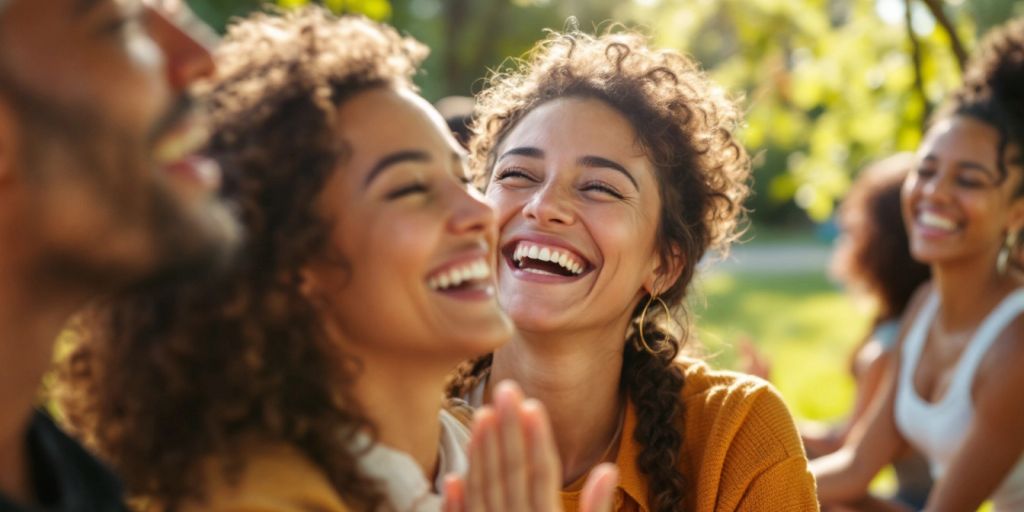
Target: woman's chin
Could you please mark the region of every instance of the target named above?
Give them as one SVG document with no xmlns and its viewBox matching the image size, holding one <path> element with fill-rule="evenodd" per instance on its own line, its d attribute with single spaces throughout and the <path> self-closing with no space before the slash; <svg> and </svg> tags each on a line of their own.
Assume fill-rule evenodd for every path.
<svg viewBox="0 0 1024 512">
<path fill-rule="evenodd" d="M 499 348 L 509 341 L 513 334 L 513 326 L 511 322 L 505 315 L 501 314 L 487 319 L 475 319 L 461 324 L 451 329 L 445 339 L 446 348 L 453 350 L 460 359 L 472 358 L 492 352 Z"/>
</svg>

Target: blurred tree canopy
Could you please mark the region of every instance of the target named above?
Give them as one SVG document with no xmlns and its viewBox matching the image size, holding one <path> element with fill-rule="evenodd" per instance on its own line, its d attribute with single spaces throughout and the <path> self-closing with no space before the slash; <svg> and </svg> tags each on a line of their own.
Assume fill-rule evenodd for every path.
<svg viewBox="0 0 1024 512">
<path fill-rule="evenodd" d="M 461 0 L 315 0 L 338 13 L 359 13 L 391 24 L 427 44 L 432 52 L 418 81 L 424 95 L 433 101 L 448 95 L 470 95 L 482 88 L 482 78 L 509 57 L 521 56 L 548 28 L 563 29 L 569 16 L 575 16 L 583 29 L 599 29 L 612 20 L 649 32 L 658 45 L 679 49 L 696 57 L 714 78 L 743 101 L 748 116 L 742 137 L 755 157 L 755 196 L 750 203 L 755 221 L 771 224 L 827 220 L 861 166 L 897 151 L 915 149 L 928 115 L 960 78 L 962 60 L 987 29 L 1024 12 L 1024 0 Z M 220 32 L 231 18 L 271 4 L 288 9 L 314 0 L 188 0 L 198 15 Z"/>
</svg>

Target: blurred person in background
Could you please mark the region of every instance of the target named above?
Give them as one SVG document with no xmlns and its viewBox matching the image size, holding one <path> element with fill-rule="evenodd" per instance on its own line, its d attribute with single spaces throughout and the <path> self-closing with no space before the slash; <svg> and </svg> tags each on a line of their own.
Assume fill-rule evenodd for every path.
<svg viewBox="0 0 1024 512">
<path fill-rule="evenodd" d="M 734 133 L 742 118 L 739 109 L 690 59 L 677 52 L 652 48 L 642 35 L 614 30 L 597 37 L 577 32 L 550 34 L 516 67 L 496 72 L 478 99 L 470 161 L 499 217 L 498 298 L 517 327 L 511 343 L 462 367 L 451 383 L 450 393 L 478 406 L 494 402 L 495 383 L 512 378 L 549 410 L 562 466 L 562 499 L 566 510 L 577 510 L 583 479 L 601 462 L 615 462 L 622 476 L 613 507 L 618 511 L 732 510 L 817 510 L 814 483 L 790 413 L 775 390 L 761 379 L 715 370 L 697 359 L 677 358 L 686 335 L 685 298 L 701 257 L 710 249 L 724 249 L 733 240 L 749 189 L 750 159 Z"/>
<path fill-rule="evenodd" d="M 389 27 L 358 17 L 335 17 L 319 6 L 278 14 L 257 13 L 232 25 L 215 55 L 219 74 L 203 88 L 211 109 L 212 137 L 208 150 L 230 170 L 226 193 L 237 205 L 247 236 L 236 264 L 218 279 L 186 280 L 121 296 L 88 312 L 60 372 L 61 403 L 69 421 L 121 474 L 139 510 L 244 511 L 441 510 L 445 475 L 471 469 L 448 510 L 553 510 L 558 503 L 556 457 L 542 407 L 524 400 L 514 386 L 503 385 L 496 408 L 478 431 L 477 449 L 467 457 L 466 407 L 443 403 L 445 378 L 459 361 L 492 350 L 509 338 L 512 327 L 495 300 L 493 269 L 497 235 L 494 213 L 465 177 L 464 154 L 435 110 L 417 94 L 411 79 L 427 49 Z M 472 506 L 506 488 L 519 507 Z M 605 470 L 601 497 L 593 502 L 610 504 L 615 472 Z M 512 453 L 519 462 L 503 466 Z M 476 459 L 495 463 L 483 468 Z"/>
<path fill-rule="evenodd" d="M 435 102 L 435 106 L 445 120 L 451 132 L 463 148 L 468 149 L 469 142 L 472 134 L 471 127 L 473 116 L 473 111 L 475 103 L 473 98 L 465 96 L 449 96 Z"/>
<path fill-rule="evenodd" d="M 807 422 L 800 425 L 802 439 L 809 458 L 813 459 L 833 452 L 841 448 L 851 433 L 866 417 L 872 403 L 881 396 L 879 392 L 885 373 L 895 358 L 894 350 L 901 318 L 913 294 L 930 276 L 929 267 L 912 258 L 900 206 L 900 195 L 904 180 L 918 162 L 912 153 L 901 153 L 881 160 L 865 168 L 857 177 L 839 209 L 840 234 L 832 256 L 830 272 L 857 299 L 865 299 L 872 312 L 871 328 L 851 354 L 850 369 L 856 383 L 856 395 L 853 408 L 845 420 L 833 426 Z M 926 461 L 910 447 L 906 453 L 893 461 L 898 484 L 895 500 L 916 509 L 922 508 L 930 490 L 931 481 Z M 768 379 L 769 358 L 756 350 L 750 342 L 740 346 L 747 358 L 747 371 Z"/>
<path fill-rule="evenodd" d="M 1024 386 L 1024 318 L 1024 293 L 1019 272 L 1019 237 L 1024 220 L 1024 20 L 1014 20 L 998 28 L 985 38 L 959 89 L 938 112 L 918 150 L 916 162 L 902 189 L 902 210 L 913 258 L 930 266 L 933 279 L 916 293 L 903 317 L 898 357 L 885 377 L 881 399 L 872 406 L 865 424 L 854 430 L 841 450 L 812 462 L 823 506 L 855 509 L 875 474 L 911 446 L 926 456 L 935 482 L 924 509 L 931 511 L 972 511 L 989 499 L 997 512 L 1024 510 L 1024 412 L 1019 395 Z"/>
<path fill-rule="evenodd" d="M 38 410 L 40 382 L 51 363 L 55 341 L 68 318 L 82 306 L 104 294 L 215 267 L 227 259 L 236 238 L 236 226 L 226 207 L 215 197 L 220 173 L 215 163 L 192 154 L 205 140 L 205 131 L 192 112 L 187 86 L 213 71 L 210 55 L 202 45 L 170 20 L 186 8 L 169 1 L 160 5 L 130 0 L 0 0 L 0 233 L 3 249 L 0 253 L 0 477 L 0 510 L 104 511 L 122 510 L 120 486 L 108 470 L 57 428 L 47 414 Z"/>
</svg>

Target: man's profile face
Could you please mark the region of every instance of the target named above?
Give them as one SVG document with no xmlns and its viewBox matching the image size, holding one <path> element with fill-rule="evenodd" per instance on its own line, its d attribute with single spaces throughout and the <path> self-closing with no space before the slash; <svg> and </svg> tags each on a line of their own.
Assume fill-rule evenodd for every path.
<svg viewBox="0 0 1024 512">
<path fill-rule="evenodd" d="M 9 140 L 0 140 L 0 165 L 9 165 L 9 179 L 0 168 L 0 194 L 13 191 L 5 208 L 14 208 L 21 228 L 16 241 L 26 257 L 41 262 L 46 273 L 67 273 L 67 278 L 126 284 L 170 270 L 209 262 L 226 252 L 234 239 L 235 224 L 215 195 L 220 173 L 213 162 L 190 155 L 205 141 L 202 123 L 191 112 L 186 90 L 193 81 L 213 72 L 208 51 L 172 22 L 166 9 L 184 8 L 171 1 L 113 0 L 0 0 L 0 55 L 0 123 L 7 116 Z"/>
</svg>

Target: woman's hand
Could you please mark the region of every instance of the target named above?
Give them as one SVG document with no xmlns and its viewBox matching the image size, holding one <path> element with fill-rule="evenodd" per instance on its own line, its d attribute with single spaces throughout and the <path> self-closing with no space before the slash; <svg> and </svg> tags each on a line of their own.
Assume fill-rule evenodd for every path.
<svg viewBox="0 0 1024 512">
<path fill-rule="evenodd" d="M 482 406 L 475 414 L 469 450 L 470 466 L 467 477 L 452 475 L 447 478 L 444 491 L 446 512 L 560 512 L 561 467 L 547 415 L 543 405 L 535 400 L 525 400 L 519 387 L 511 381 L 503 381 L 494 390 L 494 406 Z M 611 464 L 601 464 L 590 472 L 581 495 L 581 512 L 611 512 L 618 475 L 617 468 Z"/>
<path fill-rule="evenodd" d="M 752 338 L 747 335 L 742 335 L 737 341 L 737 346 L 739 350 L 740 360 L 740 370 L 745 373 L 759 377 L 765 380 L 770 380 L 772 365 L 770 358 L 755 345 Z"/>
</svg>

